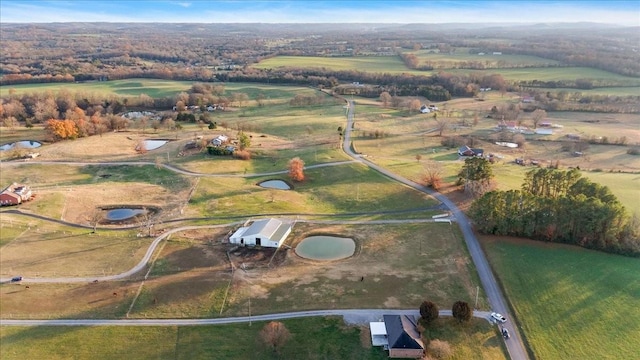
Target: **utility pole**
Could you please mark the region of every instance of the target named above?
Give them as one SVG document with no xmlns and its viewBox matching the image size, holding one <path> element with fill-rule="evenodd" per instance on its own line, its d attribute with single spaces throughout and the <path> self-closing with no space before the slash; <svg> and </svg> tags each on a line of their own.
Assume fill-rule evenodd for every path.
<svg viewBox="0 0 640 360">
<path fill-rule="evenodd" d="M 476 290 L 476 294 L 475 301 L 474 310 L 477 309 L 477 305 L 479 292 L 479 286 L 477 286 Z"/>
</svg>

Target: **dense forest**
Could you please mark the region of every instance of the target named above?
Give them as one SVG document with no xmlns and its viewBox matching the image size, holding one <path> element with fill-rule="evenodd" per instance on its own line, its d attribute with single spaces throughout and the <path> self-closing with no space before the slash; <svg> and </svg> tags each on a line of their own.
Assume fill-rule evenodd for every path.
<svg viewBox="0 0 640 360">
<path fill-rule="evenodd" d="M 640 256 L 638 217 L 629 218 L 623 206 L 607 187 L 592 182 L 581 176 L 579 170 L 573 169 L 567 171 L 547 168 L 539 168 L 528 172 L 520 190 L 500 191 L 491 191 L 474 201 L 470 209 L 470 215 L 474 219 L 478 230 L 489 234 L 518 236 L 553 242 L 567 243 L 604 251 L 629 255 Z"/>
</svg>

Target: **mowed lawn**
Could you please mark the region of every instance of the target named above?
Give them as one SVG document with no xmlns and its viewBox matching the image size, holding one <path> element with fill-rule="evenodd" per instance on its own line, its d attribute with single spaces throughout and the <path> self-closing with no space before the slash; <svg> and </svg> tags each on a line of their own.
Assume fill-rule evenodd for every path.
<svg viewBox="0 0 640 360">
<path fill-rule="evenodd" d="M 20 94 L 38 92 L 50 92 L 55 93 L 61 90 L 66 90 L 72 92 L 94 93 L 101 96 L 107 95 L 138 96 L 142 93 L 154 98 L 172 96 L 180 92 L 188 90 L 194 82 L 190 81 L 179 81 L 155 79 L 138 79 L 134 78 L 132 79 L 99 82 L 63 83 L 27 84 L 20 85 L 4 86 L 0 89 L 0 96 L 8 96 L 10 91 Z"/>
<path fill-rule="evenodd" d="M 430 75 L 430 72 L 418 71 L 407 68 L 401 59 L 396 56 L 380 56 L 376 57 L 372 56 L 362 57 L 324 57 L 302 56 L 277 56 L 263 60 L 257 64 L 253 65 L 254 68 L 264 69 L 290 67 L 315 68 L 325 68 L 338 71 L 346 71 L 351 70 L 358 71 L 388 73 L 406 73 Z"/>
<path fill-rule="evenodd" d="M 3 360 L 22 359 L 88 359 L 92 358 L 109 359 L 133 358 L 138 359 L 292 359 L 340 359 L 365 360 L 388 359 L 387 352 L 380 347 L 372 347 L 367 329 L 355 326 L 346 326 L 340 317 L 315 317 L 309 318 L 282 320 L 292 337 L 275 353 L 264 345 L 259 334 L 266 322 L 203 326 L 127 327 L 0 327 L 0 356 Z M 506 359 L 492 326 L 485 321 L 474 319 L 469 326 L 460 326 L 449 319 L 438 319 L 434 329 L 429 331 L 430 336 L 449 342 L 453 349 L 452 360 L 461 359 Z"/>
<path fill-rule="evenodd" d="M 640 352 L 640 259 L 608 254 L 574 247 L 513 239 L 499 239 L 484 237 L 483 243 L 496 274 L 504 286 L 506 294 L 515 309 L 518 320 L 537 359 L 638 359 Z"/>
<path fill-rule="evenodd" d="M 149 359 L 314 359 L 386 359 L 387 355 L 380 347 L 374 348 L 363 345 L 359 328 L 345 326 L 340 318 L 317 318 L 284 320 L 283 322 L 292 335 L 290 340 L 283 346 L 278 354 L 267 348 L 260 340 L 259 333 L 265 324 L 264 322 L 210 326 L 123 327 L 0 327 L 0 356 L 3 360 L 18 359 Z"/>
</svg>

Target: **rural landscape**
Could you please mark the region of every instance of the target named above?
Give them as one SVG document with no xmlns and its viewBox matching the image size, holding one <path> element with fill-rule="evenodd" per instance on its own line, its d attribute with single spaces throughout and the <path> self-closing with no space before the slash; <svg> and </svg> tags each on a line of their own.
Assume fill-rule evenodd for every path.
<svg viewBox="0 0 640 360">
<path fill-rule="evenodd" d="M 552 25 L 404 24 L 223 24 L 64 22 L 0 24 L 0 359 L 166 359 L 381 359 L 401 357 L 432 359 L 635 359 L 640 351 L 640 31 L 635 27 L 577 23 Z"/>
</svg>

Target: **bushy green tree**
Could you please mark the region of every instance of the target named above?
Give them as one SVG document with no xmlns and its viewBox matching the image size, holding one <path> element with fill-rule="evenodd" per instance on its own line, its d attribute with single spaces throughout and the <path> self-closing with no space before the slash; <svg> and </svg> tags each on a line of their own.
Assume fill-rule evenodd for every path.
<svg viewBox="0 0 640 360">
<path fill-rule="evenodd" d="M 489 188 L 493 175 L 491 165 L 489 161 L 480 157 L 471 157 L 466 159 L 462 168 L 458 175 L 460 184 L 464 184 L 465 192 L 468 192 L 475 196 L 484 194 Z"/>
</svg>

